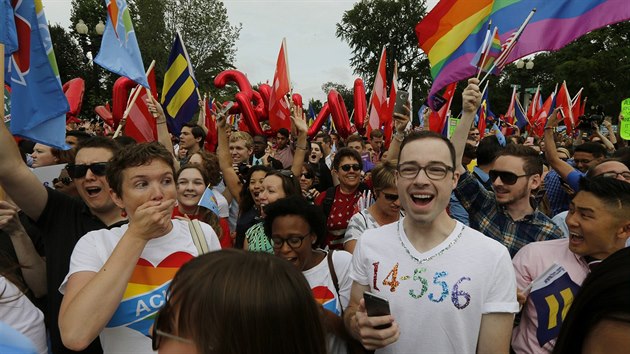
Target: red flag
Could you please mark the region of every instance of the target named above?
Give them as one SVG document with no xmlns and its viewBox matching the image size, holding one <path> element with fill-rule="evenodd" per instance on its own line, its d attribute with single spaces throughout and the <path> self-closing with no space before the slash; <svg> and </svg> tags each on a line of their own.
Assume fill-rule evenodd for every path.
<svg viewBox="0 0 630 354">
<path fill-rule="evenodd" d="M 290 81 L 288 61 L 286 46 L 286 40 L 283 39 L 278 58 L 269 100 L 269 122 L 273 130 L 277 130 L 281 128 L 291 129 L 290 112 L 286 97 L 290 90 Z"/>
<path fill-rule="evenodd" d="M 443 96 L 447 103 L 442 106 L 442 107 L 438 112 L 432 111 L 429 117 L 429 129 L 442 135 L 442 132 L 446 123 L 446 117 L 450 107 L 455 91 L 457 85 L 457 81 L 448 85 L 445 90 Z"/>
<path fill-rule="evenodd" d="M 396 60 L 394 62 L 394 68 L 391 85 L 389 98 L 388 99 L 388 107 L 387 112 L 383 118 L 382 123 L 384 127 L 385 147 L 389 147 L 390 142 L 393 131 L 393 116 L 396 99 L 398 88 L 398 64 Z"/>
<path fill-rule="evenodd" d="M 556 107 L 562 107 L 562 112 L 564 115 L 564 122 L 567 130 L 567 134 L 570 135 L 572 134 L 574 126 L 574 122 L 571 108 L 572 106 L 571 98 L 566 85 L 566 81 L 564 81 L 559 90 L 557 94 L 556 101 Z"/>
<path fill-rule="evenodd" d="M 583 88 L 581 88 L 572 100 L 572 105 L 571 109 L 573 116 L 573 122 L 576 123 L 578 122 L 578 119 L 581 115 L 582 104 L 581 95 Z"/>
<path fill-rule="evenodd" d="M 552 93 L 547 99 L 540 110 L 539 110 L 534 119 L 534 123 L 532 127 L 533 134 L 539 137 L 542 137 L 544 133 L 544 128 L 547 122 L 548 114 L 549 110 L 550 110 L 553 103 L 554 93 Z"/>
<path fill-rule="evenodd" d="M 540 105 L 541 101 L 540 96 L 540 84 L 532 98 L 530 103 L 526 114 L 527 118 L 530 123 L 533 122 L 533 119 L 538 111 L 540 110 Z"/>
<path fill-rule="evenodd" d="M 211 112 L 211 105 L 213 105 L 212 100 L 208 100 L 208 98 L 204 96 L 205 125 L 208 130 L 204 144 L 204 149 L 210 152 L 215 152 L 218 142 L 218 135 L 216 123 L 214 115 Z"/>
<path fill-rule="evenodd" d="M 506 118 L 510 120 L 509 123 L 513 125 L 513 119 L 515 116 L 515 109 L 516 91 L 517 87 L 514 84 L 513 90 L 508 109 L 505 115 Z"/>
<path fill-rule="evenodd" d="M 383 47 L 373 88 L 371 95 L 370 104 L 369 122 L 366 131 L 367 136 L 373 129 L 379 129 L 384 116 L 385 116 L 388 109 L 386 79 L 386 54 L 385 47 Z"/>
<path fill-rule="evenodd" d="M 157 129 L 156 120 L 149 111 L 146 102 L 150 95 L 157 99 L 156 78 L 155 80 L 154 61 L 150 66 L 146 74 L 151 90 L 150 92 L 145 88 L 139 85 L 135 88 L 140 91 L 136 100 L 131 107 L 124 129 L 124 135 L 134 138 L 138 142 L 148 142 L 157 141 Z M 131 91 L 130 96 L 134 94 L 134 91 Z"/>
<path fill-rule="evenodd" d="M 578 117 L 581 116 L 583 116 L 585 114 L 585 110 L 587 101 L 587 97 L 585 97 L 584 101 L 583 101 L 580 109 L 580 113 Z"/>
</svg>

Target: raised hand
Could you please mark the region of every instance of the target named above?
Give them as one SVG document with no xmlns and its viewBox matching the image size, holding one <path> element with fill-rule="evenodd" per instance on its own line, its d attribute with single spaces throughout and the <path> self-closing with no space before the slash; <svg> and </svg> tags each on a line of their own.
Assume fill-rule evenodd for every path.
<svg viewBox="0 0 630 354">
<path fill-rule="evenodd" d="M 139 237 L 147 241 L 151 239 L 160 237 L 166 234 L 171 226 L 171 215 L 176 201 L 173 198 L 168 200 L 152 200 L 144 203 L 137 208 L 130 219 L 129 226 L 129 230 Z"/>
<path fill-rule="evenodd" d="M 468 86 L 464 90 L 462 94 L 463 104 L 463 112 L 476 112 L 480 105 L 481 101 L 481 93 L 478 85 L 480 81 L 476 78 L 470 78 L 468 81 Z"/>
</svg>

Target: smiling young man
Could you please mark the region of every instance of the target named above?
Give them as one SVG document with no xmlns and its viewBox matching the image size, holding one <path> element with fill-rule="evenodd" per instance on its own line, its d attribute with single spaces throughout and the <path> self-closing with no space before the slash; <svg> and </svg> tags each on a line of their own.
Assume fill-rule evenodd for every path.
<svg viewBox="0 0 630 354">
<path fill-rule="evenodd" d="M 206 135 L 202 128 L 192 122 L 189 122 L 184 125 L 181 130 L 179 138 L 179 147 L 186 149 L 186 159 L 202 149 L 205 139 Z"/>
<path fill-rule="evenodd" d="M 506 246 L 513 257 L 521 247 L 531 242 L 562 238 L 562 232 L 551 220 L 534 206 L 531 199 L 532 191 L 540 187 L 543 166 L 537 152 L 530 147 L 514 144 L 510 144 L 500 152 L 488 174 L 494 191 L 489 191 L 479 184 L 476 178 L 464 169 L 461 165 L 456 168 L 462 174 L 454 193 L 469 214 L 469 222 L 471 227 L 500 242 Z M 460 147 L 460 155 L 463 151 L 462 142 L 453 142 Z M 469 123 L 462 120 L 461 124 Z"/>
<path fill-rule="evenodd" d="M 46 317 L 51 340 L 51 350 L 55 353 L 66 353 L 70 351 L 62 345 L 57 324 L 57 320 L 62 296 L 57 290 L 68 271 L 72 250 L 79 239 L 89 231 L 116 226 L 125 220 L 109 194 L 109 186 L 105 177 L 105 170 L 107 163 L 118 151 L 118 146 L 111 139 L 103 137 L 94 137 L 79 144 L 74 162 L 66 167 L 70 176 L 75 183 L 80 199 L 74 198 L 44 186 L 22 161 L 19 151 L 10 133 L 2 124 L 0 130 L 0 166 L 0 184 L 17 205 L 31 218 L 45 235 L 45 245 L 47 289 L 47 300 Z M 89 353 L 101 353 L 100 345 L 97 340 L 83 352 Z"/>
<path fill-rule="evenodd" d="M 574 284 L 581 285 L 592 267 L 613 253 L 623 248 L 630 235 L 630 183 L 611 177 L 599 176 L 580 180 L 580 190 L 572 200 L 566 222 L 569 229 L 569 237 L 561 239 L 529 244 L 521 249 L 513 259 L 518 287 L 522 290 L 556 262 L 567 271 Z M 524 305 L 520 324 L 513 330 L 512 347 L 516 353 L 538 354 L 552 352 L 556 339 L 540 342 L 537 337 L 540 325 L 534 297 L 527 297 Z M 559 320 L 555 325 L 546 329 L 558 330 L 562 324 Z M 543 326 L 549 327 L 548 321 L 544 320 Z"/>
<path fill-rule="evenodd" d="M 344 317 L 346 329 L 369 350 L 378 349 L 377 353 L 508 353 L 513 313 L 518 311 L 513 273 L 508 252 L 501 244 L 454 220 L 445 212 L 451 193 L 460 176 L 455 167 L 458 163 L 453 145 L 442 136 L 431 132 L 411 133 L 401 144 L 397 174 L 397 187 L 401 205 L 407 214 L 398 222 L 366 231 L 358 240 L 354 253 L 350 276 L 353 280 L 350 303 Z M 366 305 L 362 298 L 365 290 L 387 299 L 392 313 L 387 316 L 367 316 Z M 463 94 L 464 117 L 474 115 L 481 98 L 476 79 L 472 79 Z M 376 329 L 384 324 L 388 328 Z"/>
</svg>

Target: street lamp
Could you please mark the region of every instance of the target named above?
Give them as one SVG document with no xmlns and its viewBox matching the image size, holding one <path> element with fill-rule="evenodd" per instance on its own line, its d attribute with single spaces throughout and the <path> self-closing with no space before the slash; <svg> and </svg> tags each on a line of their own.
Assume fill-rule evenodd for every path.
<svg viewBox="0 0 630 354">
<path fill-rule="evenodd" d="M 517 69 L 522 70 L 520 69 L 531 70 L 534 68 L 534 63 L 533 59 L 527 60 L 519 59 L 516 63 L 516 65 Z M 523 106 L 526 107 L 528 106 L 529 100 L 530 97 L 527 94 L 527 90 L 524 84 L 519 87 L 522 89 L 523 95 Z"/>
</svg>

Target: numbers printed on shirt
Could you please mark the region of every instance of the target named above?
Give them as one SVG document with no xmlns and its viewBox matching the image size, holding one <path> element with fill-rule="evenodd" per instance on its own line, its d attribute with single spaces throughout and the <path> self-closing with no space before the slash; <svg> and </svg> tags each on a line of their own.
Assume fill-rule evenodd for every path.
<svg viewBox="0 0 630 354">
<path fill-rule="evenodd" d="M 399 263 L 396 263 L 383 280 L 382 284 L 390 287 L 390 292 L 395 292 L 397 287 L 403 282 L 410 280 L 415 284 L 408 292 L 409 296 L 418 300 L 425 296 L 428 293 L 427 297 L 429 301 L 437 303 L 443 302 L 450 295 L 451 301 L 456 308 L 461 310 L 466 308 L 471 303 L 471 295 L 461 288 L 465 281 L 471 281 L 470 277 L 462 277 L 452 283 L 452 289 L 449 285 L 447 277 L 448 273 L 445 271 L 438 271 L 433 274 L 432 280 L 432 284 L 429 283 L 430 276 L 425 267 L 416 268 L 413 272 L 413 276 L 402 276 L 398 279 L 398 273 Z M 378 280 L 379 262 L 373 262 L 373 289 L 379 291 L 378 284 Z"/>
</svg>

